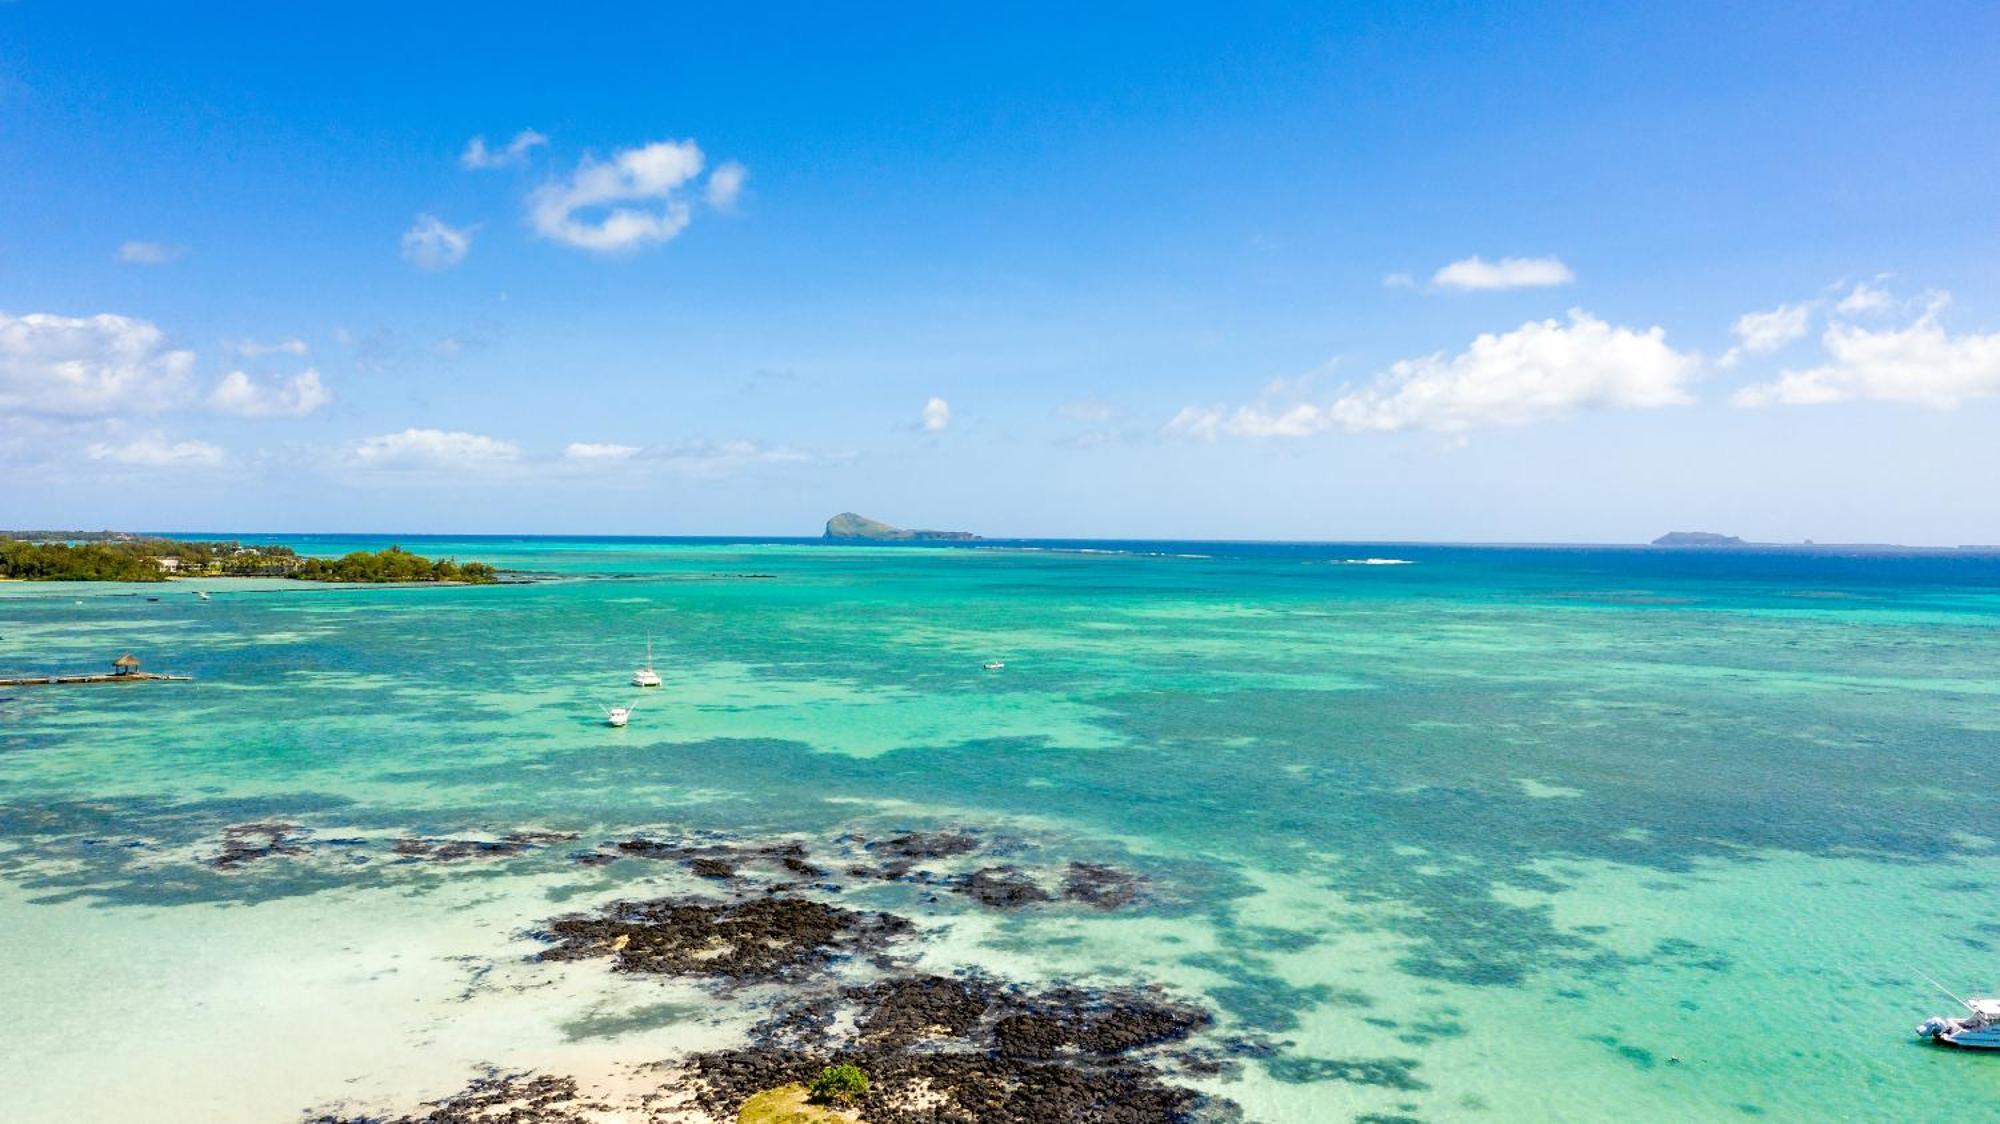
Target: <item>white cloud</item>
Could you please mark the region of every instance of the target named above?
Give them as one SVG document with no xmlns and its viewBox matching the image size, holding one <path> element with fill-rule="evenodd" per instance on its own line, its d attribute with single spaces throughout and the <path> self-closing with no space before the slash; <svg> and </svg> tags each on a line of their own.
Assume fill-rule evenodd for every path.
<svg viewBox="0 0 2000 1124">
<path fill-rule="evenodd" d="M 108 314 L 77 318 L 41 313 L 16 317 L 0 311 L 0 411 L 87 416 L 163 410 L 183 402 L 195 356 L 191 351 L 168 349 L 165 334 L 149 321 Z"/>
<path fill-rule="evenodd" d="M 1643 332 L 1610 324 L 1574 309 L 1567 324 L 1555 320 L 1531 321 L 1509 333 L 1479 335 L 1465 351 L 1448 359 L 1443 353 L 1398 361 L 1367 386 L 1348 390 L 1327 404 L 1258 402 L 1229 409 L 1219 406 L 1188 406 L 1167 422 L 1166 431 L 1208 441 L 1224 435 L 1250 438 L 1301 437 L 1339 428 L 1350 432 L 1419 429 L 1455 433 L 1485 427 L 1520 425 L 1562 417 L 1578 410 L 1655 408 L 1691 402 L 1687 386 L 1701 365 L 1698 357 L 1669 347 L 1659 326 Z"/>
<path fill-rule="evenodd" d="M 120 245 L 117 256 L 120 261 L 128 264 L 151 265 L 168 264 L 184 256 L 187 247 L 148 241 L 127 241 Z"/>
<path fill-rule="evenodd" d="M 1392 272 L 1382 277 L 1382 285 L 1387 288 L 1410 288 L 1415 286 L 1415 278 L 1408 272 Z"/>
<path fill-rule="evenodd" d="M 268 344 L 249 339 L 226 341 L 224 345 L 226 350 L 243 358 L 256 358 L 273 354 L 287 354 L 302 357 L 309 353 L 309 346 L 301 338 L 289 337 Z"/>
<path fill-rule="evenodd" d="M 304 417 L 332 402 L 332 393 L 324 387 L 316 370 L 309 369 L 283 380 L 265 384 L 242 371 L 231 372 L 224 376 L 209 396 L 209 405 L 214 410 L 243 417 Z"/>
<path fill-rule="evenodd" d="M 643 480 L 650 474 L 663 472 L 691 478 L 714 479 L 731 476 L 761 466 L 840 460 L 782 446 L 767 446 L 743 439 L 723 440 L 693 439 L 660 446 L 644 447 L 613 443 L 572 443 L 565 448 L 559 463 L 577 472 L 600 472 L 615 467 L 620 476 L 634 480 Z"/>
<path fill-rule="evenodd" d="M 1219 406 L 1191 406 L 1182 407 L 1162 428 L 1166 432 L 1205 441 L 1212 441 L 1221 435 L 1227 416 L 1226 410 Z"/>
<path fill-rule="evenodd" d="M 497 150 L 489 149 L 483 135 L 472 137 L 460 157 L 460 163 L 465 168 L 473 170 L 493 169 L 524 164 L 531 150 L 548 142 L 548 137 L 532 129 L 523 129 L 503 148 Z"/>
<path fill-rule="evenodd" d="M 1851 316 L 1877 314 L 1891 310 L 1895 305 L 1895 299 L 1886 289 L 1874 286 L 1866 282 L 1858 282 L 1852 290 L 1835 305 L 1838 312 Z"/>
<path fill-rule="evenodd" d="M 922 409 L 921 420 L 923 430 L 930 432 L 944 431 L 951 423 L 951 410 L 948 402 L 940 397 L 930 397 Z"/>
<path fill-rule="evenodd" d="M 1116 408 L 1108 401 L 1094 396 L 1086 396 L 1065 401 L 1057 409 L 1058 416 L 1066 420 L 1081 422 L 1102 422 L 1111 419 L 1116 412 Z"/>
<path fill-rule="evenodd" d="M 1490 263 L 1476 256 L 1453 262 L 1437 270 L 1430 282 L 1436 288 L 1483 291 L 1566 285 L 1574 281 L 1574 275 L 1568 266 L 1553 256 L 1540 258 L 1505 258 Z"/>
<path fill-rule="evenodd" d="M 1743 350 L 1752 353 L 1764 353 L 1774 351 L 1802 337 L 1807 333 L 1815 306 L 1814 302 L 1800 302 L 1780 306 L 1769 311 L 1743 314 L 1735 322 L 1731 329 Z"/>
<path fill-rule="evenodd" d="M 680 190 L 699 175 L 706 159 L 693 140 L 656 142 L 616 152 L 607 163 L 586 158 L 567 180 L 547 183 L 529 196 L 529 217 L 534 228 L 541 236 L 568 246 L 600 252 L 627 251 L 673 239 L 690 223 L 692 211 Z M 732 177 L 739 189 L 743 173 L 737 164 Z M 725 164 L 718 174 L 732 166 Z"/>
<path fill-rule="evenodd" d="M 1642 409 L 1684 404 L 1692 400 L 1685 388 L 1700 366 L 1699 357 L 1671 349 L 1657 325 L 1643 332 L 1606 323 L 1581 310 L 1571 310 L 1567 326 L 1555 320 L 1532 321 L 1509 333 L 1479 335 L 1467 350 L 1448 360 L 1440 354 L 1397 362 L 1371 386 L 1339 397 L 1328 408 L 1328 416 L 1349 430 L 1429 429 L 1452 433 L 1485 426 L 1518 425 L 1559 417 L 1579 409 Z M 1287 432 L 1301 422 L 1294 411 L 1279 423 Z"/>
<path fill-rule="evenodd" d="M 721 441 L 694 440 L 654 451 L 648 456 L 668 469 L 686 476 L 708 479 L 724 477 L 762 465 L 804 463 L 822 459 L 804 451 L 781 447 L 763 446 L 751 441 L 738 439 Z"/>
<path fill-rule="evenodd" d="M 91 459 L 127 465 L 147 467 L 213 467 L 222 464 L 225 458 L 224 450 L 212 444 L 194 440 L 172 442 L 156 434 L 121 445 L 93 443 L 84 450 Z"/>
<path fill-rule="evenodd" d="M 444 270 L 458 265 L 467 255 L 472 240 L 473 228 L 455 228 L 427 213 L 418 215 L 413 226 L 403 234 L 401 241 L 402 256 L 413 265 L 426 270 Z"/>
<path fill-rule="evenodd" d="M 739 162 L 731 160 L 718 165 L 709 176 L 705 188 L 705 195 L 709 205 L 721 210 L 733 210 L 747 178 L 747 168 Z"/>
<path fill-rule="evenodd" d="M 487 470 L 512 464 L 520 458 L 520 449 L 512 443 L 483 435 L 424 428 L 411 428 L 400 432 L 365 438 L 350 448 L 346 459 L 352 466 L 375 469 L 409 469 L 438 468 L 458 470 Z"/>
<path fill-rule="evenodd" d="M 1737 406 L 1814 405 L 1861 399 L 1907 402 L 1947 410 L 1968 399 L 2000 395 L 2000 333 L 1951 336 L 1943 327 L 1939 317 L 1949 301 L 1948 294 L 1939 294 L 1919 317 L 1906 327 L 1875 331 L 1842 322 L 1830 323 L 1820 339 L 1828 363 L 1804 370 L 1786 370 L 1773 382 L 1744 387 L 1731 398 Z"/>
<path fill-rule="evenodd" d="M 630 459 L 642 451 L 639 447 L 635 446 L 611 443 L 588 443 L 578 442 L 567 445 L 562 455 L 566 459 L 576 461 L 597 462 L 625 460 Z"/>
</svg>

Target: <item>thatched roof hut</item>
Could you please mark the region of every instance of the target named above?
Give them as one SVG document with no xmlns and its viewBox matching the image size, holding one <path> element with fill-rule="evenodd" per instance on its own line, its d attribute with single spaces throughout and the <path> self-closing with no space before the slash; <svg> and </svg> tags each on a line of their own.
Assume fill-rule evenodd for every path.
<svg viewBox="0 0 2000 1124">
<path fill-rule="evenodd" d="M 116 674 L 130 674 L 137 671 L 141 665 L 141 661 L 128 652 L 122 655 L 113 661 L 113 666 Z"/>
</svg>

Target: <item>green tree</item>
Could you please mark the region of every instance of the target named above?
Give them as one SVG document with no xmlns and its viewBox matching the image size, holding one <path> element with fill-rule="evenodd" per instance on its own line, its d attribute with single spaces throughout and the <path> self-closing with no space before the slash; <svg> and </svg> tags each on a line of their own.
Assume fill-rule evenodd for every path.
<svg viewBox="0 0 2000 1124">
<path fill-rule="evenodd" d="M 850 1063 L 840 1063 L 824 1068 L 808 1086 L 812 1099 L 817 1102 L 852 1107 L 868 1092 L 869 1080 L 862 1068 Z"/>
</svg>

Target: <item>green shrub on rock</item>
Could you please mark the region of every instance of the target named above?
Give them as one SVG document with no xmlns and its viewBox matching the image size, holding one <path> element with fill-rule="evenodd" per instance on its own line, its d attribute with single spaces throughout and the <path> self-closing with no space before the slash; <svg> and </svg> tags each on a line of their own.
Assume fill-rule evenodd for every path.
<svg viewBox="0 0 2000 1124">
<path fill-rule="evenodd" d="M 809 1088 L 813 1100 L 820 1103 L 829 1103 L 844 1106 L 852 1106 L 868 1092 L 869 1082 L 866 1073 L 859 1067 L 850 1063 L 841 1063 L 827 1067 L 810 1083 Z"/>
</svg>

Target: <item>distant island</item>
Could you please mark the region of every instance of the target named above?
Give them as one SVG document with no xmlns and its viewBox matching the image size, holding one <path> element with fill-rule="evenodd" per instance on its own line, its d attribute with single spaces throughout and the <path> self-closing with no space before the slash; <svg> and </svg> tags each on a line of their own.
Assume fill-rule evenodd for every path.
<svg viewBox="0 0 2000 1124">
<path fill-rule="evenodd" d="M 247 545 L 237 541 L 185 541 L 108 532 L 94 533 L 77 541 L 52 540 L 50 532 L 24 532 L 0 536 L 0 579 L 35 581 L 102 581 L 157 582 L 185 576 L 232 577 L 278 577 L 306 581 L 364 583 L 432 582 L 474 584 L 494 583 L 498 574 L 492 566 L 477 561 L 461 564 L 450 558 L 431 560 L 393 546 L 377 552 L 356 551 L 337 559 L 302 557 L 289 547 L 269 544 Z"/>
<path fill-rule="evenodd" d="M 901 528 L 850 512 L 844 512 L 829 519 L 825 524 L 824 539 L 837 541 L 896 542 L 975 541 L 981 539 L 977 534 L 961 531 L 943 531 Z"/>
<path fill-rule="evenodd" d="M 1945 546 L 1914 546 L 1891 543 L 1849 542 L 1817 542 L 1810 538 L 1797 542 L 1775 542 L 1746 540 L 1739 537 L 1711 532 L 1689 531 L 1674 531 L 1656 538 L 1650 545 L 1657 547 L 1682 548 L 1740 549 L 1748 551 L 1789 551 L 1863 553 L 1929 553 L 1947 551 L 1970 553 L 2000 553 L 2000 547 L 1975 545 Z"/>
<path fill-rule="evenodd" d="M 1747 544 L 1740 537 L 1701 531 L 1674 531 L 1665 534 L 1652 541 L 1651 545 L 1671 547 L 1721 547 L 1742 546 Z"/>
</svg>

